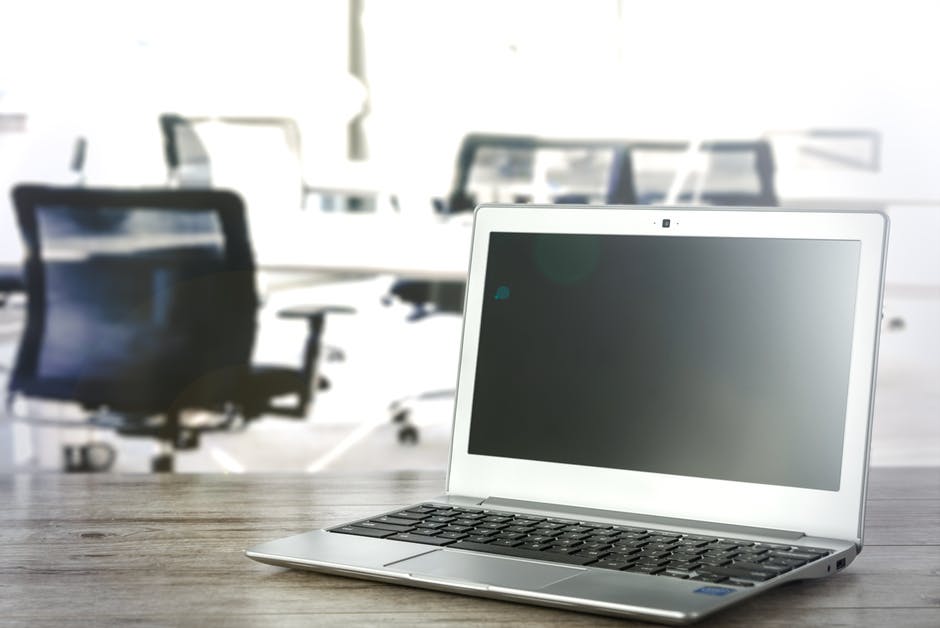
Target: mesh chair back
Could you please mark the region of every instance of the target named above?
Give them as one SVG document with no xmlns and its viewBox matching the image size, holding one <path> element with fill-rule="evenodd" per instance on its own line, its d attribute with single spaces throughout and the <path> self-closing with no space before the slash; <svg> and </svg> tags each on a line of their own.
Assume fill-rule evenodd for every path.
<svg viewBox="0 0 940 628">
<path fill-rule="evenodd" d="M 175 406 L 214 406 L 229 398 L 249 360 L 254 339 L 257 303 L 253 261 L 240 197 L 226 191 L 158 190 L 117 190 L 21 186 L 13 190 L 17 216 L 26 249 L 25 274 L 28 298 L 28 317 L 10 387 L 12 391 L 39 397 L 76 401 L 88 407 L 107 406 L 117 410 L 161 412 Z"/>
</svg>

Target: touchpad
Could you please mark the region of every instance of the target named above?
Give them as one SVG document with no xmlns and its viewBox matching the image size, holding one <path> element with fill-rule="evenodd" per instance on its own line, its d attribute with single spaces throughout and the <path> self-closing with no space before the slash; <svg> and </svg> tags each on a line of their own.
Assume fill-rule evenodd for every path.
<svg viewBox="0 0 940 628">
<path fill-rule="evenodd" d="M 541 564 L 508 558 L 438 550 L 389 565 L 416 575 L 431 575 L 450 580 L 526 590 L 536 590 L 562 580 L 581 574 L 584 570 L 579 568 Z"/>
</svg>

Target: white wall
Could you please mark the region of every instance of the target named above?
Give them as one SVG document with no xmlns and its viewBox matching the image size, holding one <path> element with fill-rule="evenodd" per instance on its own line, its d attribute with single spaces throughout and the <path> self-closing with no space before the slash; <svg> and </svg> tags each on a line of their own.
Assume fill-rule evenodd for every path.
<svg viewBox="0 0 940 628">
<path fill-rule="evenodd" d="M 940 86 L 934 65 L 940 51 L 934 28 L 940 19 L 940 4 L 927 0 L 785 0 L 754 2 L 750 0 L 602 0 L 594 2 L 485 1 L 441 2 L 433 0 L 368 1 L 365 17 L 369 80 L 372 87 L 371 139 L 375 157 L 402 171 L 401 179 L 449 179 L 452 149 L 467 130 L 507 131 L 558 136 L 641 137 L 754 137 L 773 130 L 829 127 L 878 129 L 884 134 L 883 171 L 879 176 L 783 177 L 784 194 L 907 199 L 940 198 L 940 178 L 933 175 L 940 158 Z M 403 164 L 421 163 L 409 171 Z M 409 161 L 398 158 L 407 149 Z"/>
</svg>

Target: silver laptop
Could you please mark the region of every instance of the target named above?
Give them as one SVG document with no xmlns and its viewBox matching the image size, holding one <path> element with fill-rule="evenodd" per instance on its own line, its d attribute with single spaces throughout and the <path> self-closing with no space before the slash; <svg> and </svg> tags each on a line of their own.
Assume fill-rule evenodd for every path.
<svg viewBox="0 0 940 628">
<path fill-rule="evenodd" d="M 475 214 L 451 452 L 443 494 L 344 525 L 260 544 L 245 553 L 260 562 L 468 594 L 669 623 L 687 623 L 788 581 L 833 575 L 845 568 L 862 549 L 864 509 L 888 222 L 880 213 L 697 208 L 484 205 Z"/>
</svg>

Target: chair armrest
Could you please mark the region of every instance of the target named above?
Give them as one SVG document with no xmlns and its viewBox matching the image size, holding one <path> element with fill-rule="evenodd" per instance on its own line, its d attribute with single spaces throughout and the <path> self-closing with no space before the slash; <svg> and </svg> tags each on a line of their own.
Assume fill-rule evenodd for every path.
<svg viewBox="0 0 940 628">
<path fill-rule="evenodd" d="M 352 314 L 356 312 L 354 308 L 347 306 L 325 305 L 327 306 L 302 306 L 287 308 L 278 312 L 279 318 L 292 319 L 310 319 L 321 316 L 325 314 Z"/>
</svg>

